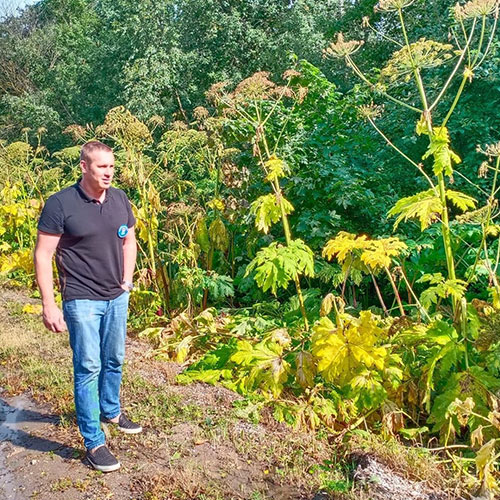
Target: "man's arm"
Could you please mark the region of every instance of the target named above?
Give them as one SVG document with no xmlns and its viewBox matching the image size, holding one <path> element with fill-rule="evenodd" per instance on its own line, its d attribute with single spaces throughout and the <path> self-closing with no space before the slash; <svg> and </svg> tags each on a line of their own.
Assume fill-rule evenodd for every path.
<svg viewBox="0 0 500 500">
<path fill-rule="evenodd" d="M 123 243 L 124 269 L 123 277 L 123 281 L 131 283 L 133 282 L 133 276 L 136 263 L 137 251 L 137 246 L 135 234 L 135 228 L 136 227 L 132 226 L 125 237 Z"/>
<path fill-rule="evenodd" d="M 52 259 L 62 234 L 52 234 L 38 231 L 37 240 L 34 256 L 36 277 L 42 298 L 43 314 L 43 321 L 45 326 L 50 330 L 54 332 L 61 332 L 67 329 L 62 312 L 55 302 L 53 283 L 53 276 Z"/>
</svg>

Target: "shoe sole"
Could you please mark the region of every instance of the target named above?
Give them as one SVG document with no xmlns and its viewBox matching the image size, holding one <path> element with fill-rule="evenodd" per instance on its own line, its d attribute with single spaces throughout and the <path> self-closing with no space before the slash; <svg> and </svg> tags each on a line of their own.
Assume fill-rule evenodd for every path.
<svg viewBox="0 0 500 500">
<path fill-rule="evenodd" d="M 143 431 L 143 427 L 142 426 L 134 429 L 132 429 L 121 427 L 116 423 L 114 422 L 107 422 L 101 421 L 101 425 L 104 431 L 105 435 L 109 438 L 109 433 L 108 426 L 115 427 L 121 432 L 127 434 L 137 434 L 142 432 Z"/>
<path fill-rule="evenodd" d="M 131 429 L 120 427 L 118 425 L 118 430 L 126 434 L 137 434 L 142 432 L 143 428 L 141 427 L 135 429 Z"/>
<path fill-rule="evenodd" d="M 110 472 L 112 472 L 118 470 L 121 466 L 122 465 L 118 462 L 117 464 L 107 466 L 103 465 L 99 465 L 93 462 L 89 456 L 87 456 L 87 459 L 94 469 L 105 473 Z"/>
</svg>

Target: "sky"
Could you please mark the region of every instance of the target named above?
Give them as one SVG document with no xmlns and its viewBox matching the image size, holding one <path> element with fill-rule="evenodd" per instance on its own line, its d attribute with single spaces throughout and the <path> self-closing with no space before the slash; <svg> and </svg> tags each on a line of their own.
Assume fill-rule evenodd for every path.
<svg viewBox="0 0 500 500">
<path fill-rule="evenodd" d="M 32 5 L 38 0 L 0 0 L 0 19 L 6 16 L 11 15 L 16 12 L 17 9 L 21 9 L 27 5 Z"/>
</svg>

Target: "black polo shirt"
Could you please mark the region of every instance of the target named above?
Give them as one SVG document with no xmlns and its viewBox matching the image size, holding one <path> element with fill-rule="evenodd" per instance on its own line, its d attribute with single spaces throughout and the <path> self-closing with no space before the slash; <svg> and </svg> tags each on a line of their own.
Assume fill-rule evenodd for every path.
<svg viewBox="0 0 500 500">
<path fill-rule="evenodd" d="M 123 278 L 123 240 L 129 228 L 136 224 L 128 199 L 123 191 L 112 187 L 108 189 L 103 203 L 89 197 L 77 183 L 49 197 L 43 209 L 37 228 L 43 232 L 62 235 L 56 251 L 56 261 L 63 299 L 67 301 L 77 299 L 112 300 L 123 293 L 121 285 Z"/>
</svg>

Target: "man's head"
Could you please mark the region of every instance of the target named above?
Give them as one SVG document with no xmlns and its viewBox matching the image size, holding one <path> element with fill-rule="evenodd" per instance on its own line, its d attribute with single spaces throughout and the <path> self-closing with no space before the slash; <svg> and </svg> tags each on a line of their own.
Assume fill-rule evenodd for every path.
<svg viewBox="0 0 500 500">
<path fill-rule="evenodd" d="M 97 191 L 101 191 L 110 187 L 114 172 L 114 155 L 112 149 L 108 146 L 98 141 L 90 141 L 82 146 L 80 156 L 80 163 L 83 179 L 86 185 L 90 188 Z"/>
</svg>

